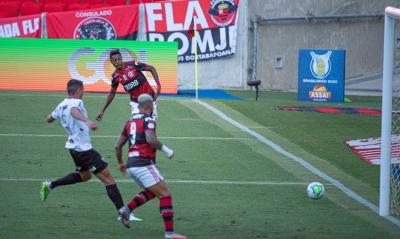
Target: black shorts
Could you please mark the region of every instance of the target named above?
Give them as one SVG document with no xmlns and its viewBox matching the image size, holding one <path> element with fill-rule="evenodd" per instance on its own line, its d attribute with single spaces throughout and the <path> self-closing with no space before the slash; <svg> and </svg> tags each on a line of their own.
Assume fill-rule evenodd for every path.
<svg viewBox="0 0 400 239">
<path fill-rule="evenodd" d="M 98 152 L 93 149 L 86 151 L 81 152 L 73 150 L 70 149 L 69 151 L 71 155 L 74 160 L 76 167 L 76 171 L 80 172 L 89 170 L 93 173 L 96 174 L 100 172 L 105 169 L 108 165 L 107 162 L 104 161 L 102 157 Z"/>
</svg>

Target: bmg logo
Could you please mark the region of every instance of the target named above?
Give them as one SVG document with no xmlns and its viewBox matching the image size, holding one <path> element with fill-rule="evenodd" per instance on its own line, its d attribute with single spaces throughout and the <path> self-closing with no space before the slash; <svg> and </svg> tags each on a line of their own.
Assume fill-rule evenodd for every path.
<svg viewBox="0 0 400 239">
<path fill-rule="evenodd" d="M 99 54 L 96 59 L 96 54 L 98 54 L 95 49 L 91 48 L 80 48 L 74 52 L 71 56 L 68 61 L 68 70 L 71 78 L 81 80 L 85 84 L 95 84 L 97 81 L 102 80 L 108 84 L 111 84 L 110 76 L 112 72 L 111 65 L 109 59 L 109 53 L 112 48 L 105 50 Z M 124 61 L 134 61 L 138 60 L 137 56 L 130 50 L 125 48 L 121 48 L 120 50 L 122 57 Z"/>
</svg>

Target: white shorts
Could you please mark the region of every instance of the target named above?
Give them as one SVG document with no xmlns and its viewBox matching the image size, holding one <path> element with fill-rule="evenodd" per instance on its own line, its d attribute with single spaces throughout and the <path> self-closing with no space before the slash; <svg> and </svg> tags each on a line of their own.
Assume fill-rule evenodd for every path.
<svg viewBox="0 0 400 239">
<path fill-rule="evenodd" d="M 131 113 L 132 115 L 135 114 L 139 113 L 140 109 L 139 111 L 139 104 L 134 102 L 130 102 L 131 108 Z M 156 119 L 158 119 L 158 116 L 157 105 L 155 101 L 153 101 L 153 111 L 152 116 Z"/>
<path fill-rule="evenodd" d="M 128 174 L 141 188 L 146 189 L 157 184 L 158 183 L 164 180 L 163 176 L 160 173 L 155 165 L 148 165 L 150 166 L 138 167 L 131 167 L 126 170 Z"/>
</svg>

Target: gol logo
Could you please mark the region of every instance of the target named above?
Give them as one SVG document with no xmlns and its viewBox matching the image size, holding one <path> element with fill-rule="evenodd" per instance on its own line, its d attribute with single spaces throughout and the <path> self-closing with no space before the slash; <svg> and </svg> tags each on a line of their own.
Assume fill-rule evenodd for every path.
<svg viewBox="0 0 400 239">
<path fill-rule="evenodd" d="M 109 78 L 111 73 L 109 69 L 110 65 L 109 60 L 109 52 L 113 49 L 108 49 L 100 53 L 96 60 L 82 63 L 83 59 L 92 58 L 96 54 L 96 50 L 92 48 L 80 48 L 74 52 L 71 56 L 68 61 L 68 70 L 71 78 L 81 80 L 85 84 L 94 84 L 99 80 L 103 80 L 108 84 L 112 83 Z M 138 58 L 133 52 L 123 47 L 120 51 L 125 62 L 126 61 L 136 61 Z M 106 76 L 106 71 L 108 72 Z"/>
</svg>

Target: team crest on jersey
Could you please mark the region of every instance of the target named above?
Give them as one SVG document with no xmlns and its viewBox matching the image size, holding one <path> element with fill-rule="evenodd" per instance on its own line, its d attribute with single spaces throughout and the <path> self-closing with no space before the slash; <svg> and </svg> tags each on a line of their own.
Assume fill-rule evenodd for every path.
<svg viewBox="0 0 400 239">
<path fill-rule="evenodd" d="M 230 25 L 234 19 L 236 14 L 235 14 L 238 8 L 238 4 L 235 4 L 234 0 L 211 0 L 211 5 L 208 11 L 210 15 L 212 20 L 216 25 L 221 26 L 221 27 Z"/>
<path fill-rule="evenodd" d="M 99 17 L 95 17 L 91 18 L 88 18 L 84 20 L 79 24 L 75 30 L 74 35 L 74 39 L 81 39 L 102 40 L 115 40 L 116 38 L 116 32 L 114 27 L 111 22 L 103 18 Z"/>
<path fill-rule="evenodd" d="M 133 71 L 128 71 L 128 77 L 133 78 L 135 75 Z"/>
</svg>

